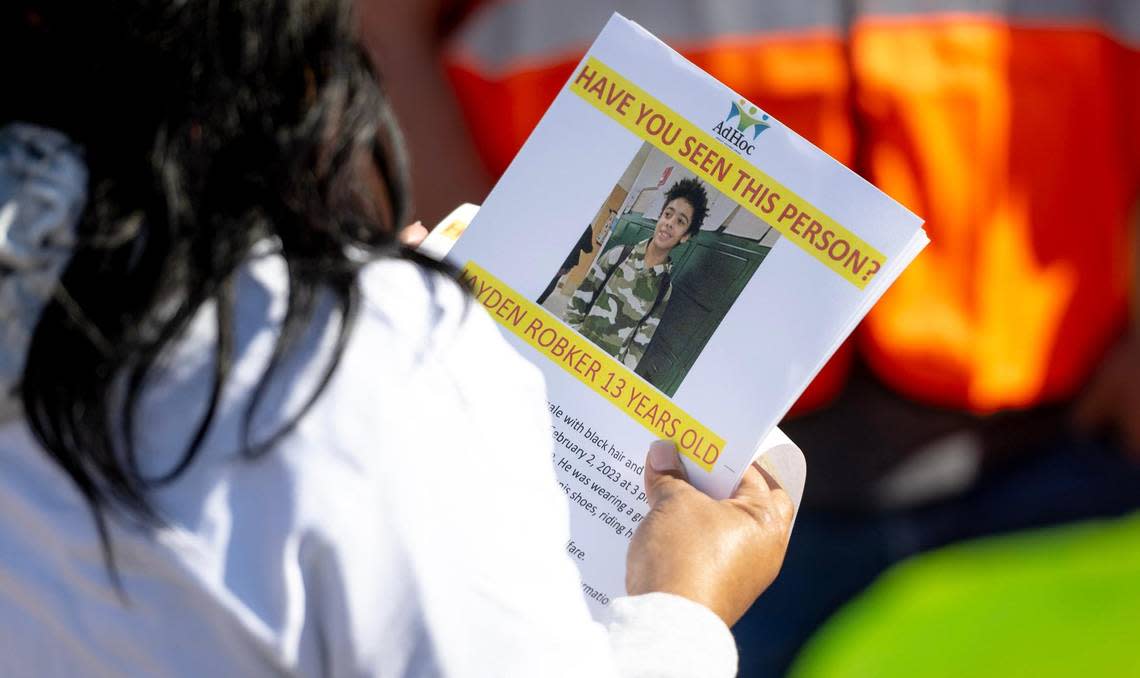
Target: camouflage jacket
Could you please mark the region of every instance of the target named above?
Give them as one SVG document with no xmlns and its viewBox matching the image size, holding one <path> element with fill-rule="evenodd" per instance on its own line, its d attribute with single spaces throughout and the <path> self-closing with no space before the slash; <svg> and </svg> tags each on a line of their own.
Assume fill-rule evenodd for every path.
<svg viewBox="0 0 1140 678">
<path fill-rule="evenodd" d="M 671 294 L 671 285 L 668 280 L 672 265 L 669 260 L 652 268 L 645 268 L 645 256 L 648 240 L 634 246 L 625 259 L 621 261 L 624 248 L 616 245 L 596 258 L 587 275 L 572 297 L 563 317 L 568 324 L 631 369 L 636 368 L 659 324 Z M 661 282 L 669 285 L 658 303 Z M 607 282 L 607 274 L 615 267 Z"/>
</svg>

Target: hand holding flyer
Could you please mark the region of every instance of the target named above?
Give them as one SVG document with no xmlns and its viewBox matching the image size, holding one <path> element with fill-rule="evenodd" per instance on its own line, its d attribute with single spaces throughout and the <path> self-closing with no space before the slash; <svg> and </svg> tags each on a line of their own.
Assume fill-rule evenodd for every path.
<svg viewBox="0 0 1140 678">
<path fill-rule="evenodd" d="M 883 292 L 927 242 L 918 218 L 761 110 L 712 79 L 636 25 L 615 14 L 450 254 L 462 269 L 461 281 L 522 353 L 542 371 L 547 383 L 555 470 L 570 507 L 572 539 L 566 547 L 580 567 L 585 595 L 596 613 L 625 591 L 625 556 L 631 538 L 649 510 L 642 481 L 645 443 L 651 438 L 671 439 L 684 459 L 689 482 L 715 499 L 731 495 L 755 457 L 798 503 L 806 471 L 801 453 L 774 427 L 816 373 Z"/>
<path fill-rule="evenodd" d="M 754 464 L 745 473 L 732 499 L 717 502 L 689 485 L 670 443 L 660 440 L 651 446 L 643 478 L 651 510 L 639 527 L 630 545 L 626 565 L 626 584 L 629 595 L 666 591 L 703 604 L 731 627 L 776 578 L 787 546 L 788 529 L 795 509 L 789 497 L 773 477 Z"/>
</svg>

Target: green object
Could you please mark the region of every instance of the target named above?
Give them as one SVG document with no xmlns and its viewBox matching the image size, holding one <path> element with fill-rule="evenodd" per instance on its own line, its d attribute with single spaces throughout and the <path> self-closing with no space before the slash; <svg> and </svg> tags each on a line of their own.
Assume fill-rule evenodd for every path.
<svg viewBox="0 0 1140 678">
<path fill-rule="evenodd" d="M 1140 513 L 1120 520 L 1079 524 L 964 543 L 917 557 L 888 570 L 872 587 L 829 620 L 803 650 L 789 675 L 799 678 L 845 676 L 904 677 L 1047 676 L 1140 676 Z"/>
<path fill-rule="evenodd" d="M 637 368 L 638 373 L 668 396 L 673 395 L 720 323 L 771 248 L 756 241 L 719 232 L 702 230 L 672 251 L 672 294 L 659 325 Z M 653 235 L 656 220 L 639 214 L 622 215 L 616 224 L 605 248 L 644 241 Z"/>
<path fill-rule="evenodd" d="M 647 241 L 610 248 L 598 258 L 571 298 L 563 320 L 607 353 L 626 365 L 637 366 L 657 329 L 671 293 L 670 265 L 667 261 L 652 267 L 646 266 Z"/>
</svg>

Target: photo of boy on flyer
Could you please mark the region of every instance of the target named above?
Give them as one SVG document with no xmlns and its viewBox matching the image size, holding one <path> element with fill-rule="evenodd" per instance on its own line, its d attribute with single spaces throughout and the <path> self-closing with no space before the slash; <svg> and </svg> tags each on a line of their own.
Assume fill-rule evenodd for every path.
<svg viewBox="0 0 1140 678">
<path fill-rule="evenodd" d="M 662 318 L 671 294 L 671 251 L 698 232 L 708 213 L 708 197 L 705 189 L 697 179 L 681 179 L 667 190 L 664 205 L 651 237 L 637 244 L 612 247 L 594 261 L 582 283 L 574 293 L 564 313 L 563 320 L 574 329 L 631 369 L 636 369 Z"/>
</svg>

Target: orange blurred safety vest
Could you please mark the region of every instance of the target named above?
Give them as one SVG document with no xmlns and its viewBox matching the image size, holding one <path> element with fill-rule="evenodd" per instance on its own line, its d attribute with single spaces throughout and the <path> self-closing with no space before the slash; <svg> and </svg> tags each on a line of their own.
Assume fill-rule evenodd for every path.
<svg viewBox="0 0 1140 678">
<path fill-rule="evenodd" d="M 496 176 L 505 169 L 613 9 L 640 23 L 749 100 L 755 102 L 926 219 L 931 243 L 864 321 L 853 342 L 875 373 L 896 390 L 928 404 L 985 412 L 1071 398 L 1127 323 L 1131 256 L 1129 224 L 1140 181 L 1140 0 L 959 0 L 937 3 L 926 0 L 839 1 L 653 0 L 598 1 L 524 0 L 483 3 L 452 36 L 446 53 L 447 69 L 483 160 Z M 850 341 L 818 378 L 800 404 L 822 402 L 839 388 L 853 352 Z"/>
</svg>

